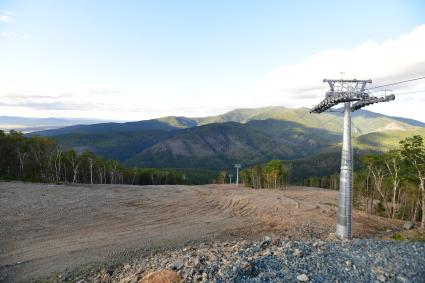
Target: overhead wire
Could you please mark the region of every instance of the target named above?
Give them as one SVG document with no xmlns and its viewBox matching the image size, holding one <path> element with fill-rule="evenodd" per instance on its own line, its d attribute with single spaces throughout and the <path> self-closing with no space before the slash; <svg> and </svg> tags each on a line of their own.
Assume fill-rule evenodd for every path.
<svg viewBox="0 0 425 283">
<path fill-rule="evenodd" d="M 391 83 L 383 85 L 373 87 L 369 88 L 367 88 L 368 90 L 380 88 L 388 86 L 400 84 L 414 81 L 418 80 L 425 79 L 425 76 L 421 76 L 423 77 L 420 77 L 412 79 L 405 80 L 393 83 Z"/>
<path fill-rule="evenodd" d="M 412 91 L 400 93 L 394 93 L 394 95 L 400 95 L 409 94 L 418 93 L 425 92 L 425 90 L 420 90 L 416 91 Z"/>
</svg>

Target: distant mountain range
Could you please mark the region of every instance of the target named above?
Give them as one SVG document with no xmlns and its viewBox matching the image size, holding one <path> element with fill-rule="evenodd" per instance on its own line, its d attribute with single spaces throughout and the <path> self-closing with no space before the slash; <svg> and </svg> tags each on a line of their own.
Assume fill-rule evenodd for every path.
<svg viewBox="0 0 425 283">
<path fill-rule="evenodd" d="M 146 120 L 134 122 L 118 123 L 100 123 L 92 125 L 78 125 L 43 131 L 38 131 L 37 134 L 48 136 L 54 136 L 73 133 L 105 133 L 118 132 L 122 133 L 127 132 L 151 130 L 172 130 L 196 127 L 216 123 L 235 122 L 244 124 L 253 120 L 265 120 L 270 119 L 282 121 L 294 122 L 309 128 L 319 128 L 338 133 L 342 131 L 342 113 L 338 112 L 326 112 L 319 115 L 315 114 L 310 114 L 308 108 L 298 108 L 298 109 L 282 107 L 263 107 L 265 108 L 247 109 L 236 109 L 221 115 L 198 118 L 193 118 L 170 116 L 157 119 Z M 416 120 L 405 118 L 389 116 L 365 110 L 359 110 L 352 114 L 353 127 L 354 135 L 359 135 L 377 131 L 394 130 L 407 130 L 416 127 L 425 127 L 425 123 Z"/>
<path fill-rule="evenodd" d="M 220 115 L 200 118 L 175 117 L 173 116 L 143 121 L 122 123 L 101 123 L 89 125 L 78 125 L 30 133 L 54 138 L 65 148 L 73 148 L 79 151 L 89 150 L 109 158 L 116 159 L 130 166 L 216 169 L 229 168 L 236 162 L 240 162 L 247 166 L 268 161 L 273 158 L 291 160 L 339 151 L 342 131 L 342 114 L 338 112 L 328 112 L 320 114 L 310 114 L 307 108 L 266 107 L 255 109 L 237 109 Z M 354 145 L 360 150 L 384 150 L 396 145 L 402 137 L 415 134 L 425 134 L 425 123 L 410 119 L 388 116 L 364 110 L 353 112 L 353 123 Z"/>
<path fill-rule="evenodd" d="M 92 119 L 85 119 L 63 118 L 34 118 L 11 116 L 0 116 L 0 130 L 15 130 L 20 131 L 26 133 L 30 132 L 46 130 L 65 127 L 78 124 L 91 124 L 104 122 L 102 120 Z"/>
</svg>

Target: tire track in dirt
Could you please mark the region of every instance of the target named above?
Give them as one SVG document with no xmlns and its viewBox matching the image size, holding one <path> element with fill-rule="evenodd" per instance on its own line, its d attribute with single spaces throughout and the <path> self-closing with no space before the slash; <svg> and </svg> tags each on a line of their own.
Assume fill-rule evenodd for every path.
<svg viewBox="0 0 425 283">
<path fill-rule="evenodd" d="M 64 185 L 33 184 L 14 182 L 0 182 L 0 274 L 0 280 L 11 281 L 27 280 L 67 269 L 72 269 L 82 264 L 110 259 L 116 257 L 126 257 L 140 253 L 183 246 L 187 241 L 224 240 L 239 237 L 258 237 L 266 233 L 283 233 L 290 236 L 299 237 L 321 236 L 334 229 L 335 217 L 329 217 L 330 208 L 328 204 L 335 204 L 337 195 L 335 191 L 311 188 L 294 187 L 287 190 L 263 190 L 237 189 L 228 185 L 180 186 Z M 381 228 L 386 229 L 385 222 L 375 217 L 355 212 L 354 217 L 354 234 L 373 233 Z"/>
</svg>

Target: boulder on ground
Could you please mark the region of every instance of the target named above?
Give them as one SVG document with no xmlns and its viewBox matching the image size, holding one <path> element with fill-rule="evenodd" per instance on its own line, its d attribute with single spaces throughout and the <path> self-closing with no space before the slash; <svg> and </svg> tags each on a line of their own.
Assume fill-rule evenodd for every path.
<svg viewBox="0 0 425 283">
<path fill-rule="evenodd" d="M 414 223 L 410 221 L 406 221 L 408 222 L 405 222 L 403 226 L 405 228 L 403 229 L 409 230 L 413 228 L 414 228 Z"/>
</svg>

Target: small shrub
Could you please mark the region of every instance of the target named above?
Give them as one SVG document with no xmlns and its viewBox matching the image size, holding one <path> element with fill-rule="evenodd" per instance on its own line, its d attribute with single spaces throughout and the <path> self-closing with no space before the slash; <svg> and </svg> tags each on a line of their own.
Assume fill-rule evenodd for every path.
<svg viewBox="0 0 425 283">
<path fill-rule="evenodd" d="M 391 237 L 391 239 L 395 240 L 400 241 L 404 240 L 404 237 L 399 233 L 394 233 Z"/>
<path fill-rule="evenodd" d="M 425 242 L 425 233 L 420 233 L 422 232 L 417 231 L 415 235 L 410 238 L 411 241 Z"/>
<path fill-rule="evenodd" d="M 382 202 L 380 201 L 379 201 L 376 206 L 375 209 L 375 213 L 380 216 L 384 217 L 386 216 L 385 212 L 385 208 Z"/>
</svg>

